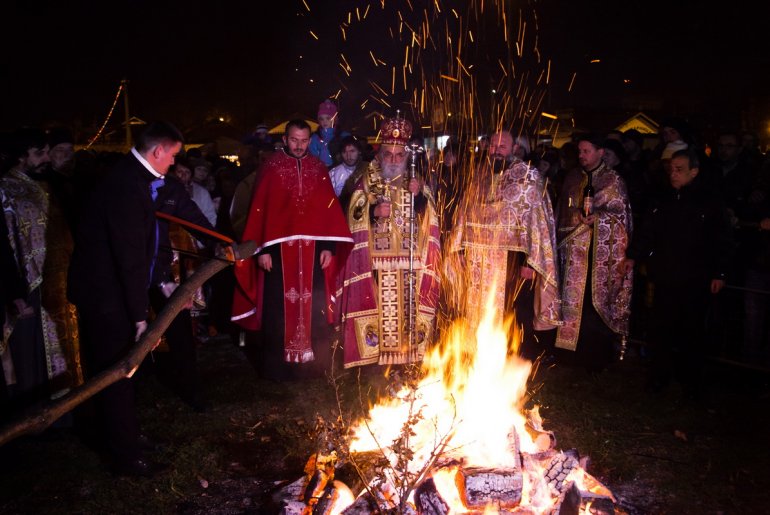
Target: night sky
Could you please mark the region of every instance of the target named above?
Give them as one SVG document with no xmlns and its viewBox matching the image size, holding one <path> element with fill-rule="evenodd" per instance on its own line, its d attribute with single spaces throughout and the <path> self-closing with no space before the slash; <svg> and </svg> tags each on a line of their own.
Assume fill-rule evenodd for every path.
<svg viewBox="0 0 770 515">
<path fill-rule="evenodd" d="M 338 64 L 342 52 L 350 59 L 369 59 L 369 48 L 385 61 L 398 61 L 398 47 L 384 37 L 388 26 L 395 26 L 398 8 L 408 14 L 407 1 L 387 0 L 384 12 L 378 0 L 337 2 L 308 0 L 309 12 L 301 0 L 192 2 L 128 0 L 119 4 L 112 2 L 15 2 L 5 8 L 0 96 L 3 101 L 2 130 L 24 125 L 61 123 L 79 127 L 100 124 L 109 110 L 121 79 L 128 78 L 132 114 L 144 119 L 164 118 L 188 128 L 208 117 L 226 115 L 237 127 L 248 127 L 260 121 L 278 121 L 298 112 L 313 117 L 317 103 L 341 89 L 340 102 L 344 109 L 363 111 L 379 106 L 359 107 L 371 91 L 361 64 L 352 63 L 355 72 L 347 79 Z M 528 35 L 537 34 L 541 56 L 552 61 L 547 109 L 654 101 L 662 111 L 684 115 L 705 111 L 734 112 L 768 102 L 767 15 L 732 3 L 718 10 L 701 5 L 686 6 L 657 0 L 646 2 L 544 2 L 517 2 L 529 20 L 535 12 L 538 28 L 531 20 Z M 361 12 L 371 3 L 368 25 L 351 26 L 343 43 L 339 25 L 357 6 Z M 479 47 L 490 46 L 487 56 L 500 49 L 492 32 L 474 37 Z M 461 13 L 467 2 L 441 0 L 444 14 L 454 5 Z M 433 2 L 411 0 L 416 12 Z M 573 90 L 567 91 L 573 73 L 577 73 Z M 115 118 L 123 117 L 121 102 Z M 495 0 L 486 0 L 488 11 Z"/>
</svg>

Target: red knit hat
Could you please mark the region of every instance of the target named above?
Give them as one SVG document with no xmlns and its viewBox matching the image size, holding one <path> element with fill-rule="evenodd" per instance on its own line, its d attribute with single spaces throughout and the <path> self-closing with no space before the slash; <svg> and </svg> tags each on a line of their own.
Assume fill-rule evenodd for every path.
<svg viewBox="0 0 770 515">
<path fill-rule="evenodd" d="M 319 119 L 321 115 L 327 115 L 333 118 L 338 112 L 337 107 L 330 99 L 326 99 L 319 105 L 318 112 Z"/>
</svg>

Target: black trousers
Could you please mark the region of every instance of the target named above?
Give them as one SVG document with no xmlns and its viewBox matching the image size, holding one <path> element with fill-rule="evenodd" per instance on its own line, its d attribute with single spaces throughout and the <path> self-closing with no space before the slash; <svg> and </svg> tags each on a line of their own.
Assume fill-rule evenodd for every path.
<svg viewBox="0 0 770 515">
<path fill-rule="evenodd" d="M 192 401 L 198 398 L 199 392 L 199 384 L 197 364 L 197 350 L 192 328 L 192 321 L 189 309 L 183 309 L 173 320 L 164 334 L 169 349 L 169 353 L 156 352 L 156 363 L 160 379 L 185 401 Z M 167 303 L 168 299 L 156 288 L 151 288 L 150 293 L 150 299 L 152 307 L 156 314 L 160 313 Z"/>
<path fill-rule="evenodd" d="M 689 393 L 698 393 L 702 386 L 702 372 L 706 345 L 705 324 L 707 309 L 710 298 L 709 281 L 704 280 L 678 282 L 655 282 L 652 316 L 652 327 L 650 343 L 651 357 L 651 381 L 658 387 L 664 386 L 670 379 L 677 379 Z"/>
<path fill-rule="evenodd" d="M 138 440 L 139 432 L 139 424 L 136 412 L 134 385 L 131 379 L 123 379 L 107 387 L 94 397 L 94 405 L 101 436 L 112 459 L 118 463 L 126 463 L 142 457 Z M 87 375 L 92 377 L 111 366 L 124 356 L 133 343 L 135 328 L 134 324 L 125 312 L 102 313 L 79 306 L 81 347 L 84 353 Z"/>
<path fill-rule="evenodd" d="M 3 407 L 3 413 L 11 415 L 29 407 L 48 401 L 50 395 L 46 353 L 42 325 L 40 295 L 40 289 L 36 288 L 27 299 L 28 304 L 34 307 L 35 315 L 17 320 L 9 339 L 9 349 L 16 376 L 16 383 L 7 387 L 7 405 Z"/>
<path fill-rule="evenodd" d="M 535 298 L 534 281 L 522 279 L 519 272 L 520 268 L 526 265 L 526 257 L 523 253 L 509 252 L 507 260 L 505 301 L 506 313 L 514 312 L 516 325 L 521 328 L 521 339 L 518 353 L 524 358 L 533 361 L 543 354 L 552 352 L 556 330 L 540 331 L 534 331 L 534 302 Z"/>
<path fill-rule="evenodd" d="M 312 297 L 311 340 L 315 359 L 311 362 L 302 364 L 286 362 L 284 358 L 284 346 L 285 324 L 283 275 L 280 252 L 280 245 L 273 245 L 269 250 L 272 260 L 272 270 L 265 273 L 264 292 L 264 305 L 262 319 L 262 337 L 256 353 L 257 369 L 261 376 L 271 380 L 282 381 L 320 376 L 331 367 L 331 343 L 332 329 L 326 318 L 326 301 L 324 275 L 319 263 L 320 250 L 317 243 L 314 257 Z"/>
</svg>

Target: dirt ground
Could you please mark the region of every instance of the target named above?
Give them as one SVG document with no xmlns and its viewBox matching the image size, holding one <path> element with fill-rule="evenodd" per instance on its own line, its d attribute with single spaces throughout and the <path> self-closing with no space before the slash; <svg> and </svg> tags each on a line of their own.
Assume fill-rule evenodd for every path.
<svg viewBox="0 0 770 515">
<path fill-rule="evenodd" d="M 278 507 L 270 500 L 278 487 L 300 477 L 307 457 L 313 452 L 316 415 L 332 420 L 337 406 L 333 388 L 323 379 L 279 384 L 259 379 L 242 351 L 225 338 L 204 344 L 199 355 L 206 396 L 212 408 L 206 413 L 195 413 L 159 382 L 150 369 L 138 379 L 139 410 L 144 430 L 165 443 L 152 458 L 171 465 L 154 479 L 113 478 L 95 450 L 86 445 L 73 428 L 53 428 L 41 435 L 20 438 L 0 449 L 0 514 L 59 513 L 152 513 L 217 514 L 278 513 Z M 617 498 L 617 512 L 632 514 L 727 514 L 770 513 L 770 476 L 765 465 L 770 461 L 770 376 L 744 368 L 715 363 L 708 365 L 709 389 L 703 401 L 686 401 L 677 386 L 656 397 L 643 393 L 644 361 L 633 351 L 629 357 L 596 377 L 581 370 L 556 366 L 538 371 L 531 386 L 532 402 L 540 405 L 545 428 L 555 433 L 558 448 L 590 456 L 589 472 L 610 488 Z M 358 380 L 348 373 L 340 389 L 346 413 L 362 413 L 361 404 L 375 398 L 385 379 L 371 375 Z M 365 390 L 361 399 L 359 382 Z"/>
</svg>

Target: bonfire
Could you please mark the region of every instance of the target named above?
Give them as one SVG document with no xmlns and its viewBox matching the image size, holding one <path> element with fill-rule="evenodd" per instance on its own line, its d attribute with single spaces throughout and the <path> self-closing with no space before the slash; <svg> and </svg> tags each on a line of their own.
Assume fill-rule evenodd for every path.
<svg viewBox="0 0 770 515">
<path fill-rule="evenodd" d="M 283 489 L 284 513 L 355 514 L 394 513 L 437 514 L 466 513 L 499 513 L 564 514 L 598 511 L 611 512 L 615 501 L 610 491 L 585 471 L 584 463 L 575 451 L 558 451 L 554 434 L 543 428 L 537 405 L 526 410 L 528 381 L 533 364 L 517 355 L 518 331 L 510 331 L 512 321 L 503 321 L 490 296 L 478 327 L 474 330 L 463 320 L 455 322 L 442 341 L 425 358 L 416 381 L 407 381 L 371 408 L 366 416 L 351 427 L 349 448 L 345 454 L 365 480 L 365 487 L 357 493 L 333 478 L 335 469 L 343 462 L 334 451 L 312 455 L 305 470 L 306 475 Z"/>
</svg>

